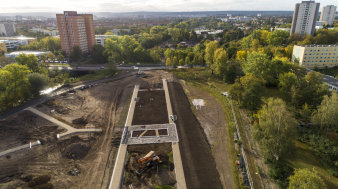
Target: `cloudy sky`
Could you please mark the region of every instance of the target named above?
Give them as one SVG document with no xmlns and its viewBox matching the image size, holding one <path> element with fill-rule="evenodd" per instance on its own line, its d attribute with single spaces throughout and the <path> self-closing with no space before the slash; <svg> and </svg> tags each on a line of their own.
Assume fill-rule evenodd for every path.
<svg viewBox="0 0 338 189">
<path fill-rule="evenodd" d="M 64 10 L 75 10 L 81 12 L 122 12 L 145 11 L 215 11 L 238 10 L 293 10 L 295 2 L 301 2 L 301 0 L 0 0 L 0 13 L 34 12 L 61 12 Z M 337 0 L 320 0 L 321 6 L 331 4 L 337 3 Z"/>
</svg>

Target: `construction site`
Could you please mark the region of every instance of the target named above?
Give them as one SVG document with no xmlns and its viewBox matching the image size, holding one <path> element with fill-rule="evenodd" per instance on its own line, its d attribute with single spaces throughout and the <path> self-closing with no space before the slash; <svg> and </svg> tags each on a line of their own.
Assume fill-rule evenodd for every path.
<svg viewBox="0 0 338 189">
<path fill-rule="evenodd" d="M 0 121 L 0 188 L 105 188 L 154 188 L 160 186 L 165 186 L 175 188 L 225 188 L 224 182 L 219 173 L 206 135 L 201 125 L 193 113 L 190 103 L 182 87 L 174 78 L 172 74 L 162 70 L 147 71 L 142 74 L 134 74 L 114 80 L 89 84 L 84 88 L 72 88 L 61 94 L 18 112 Z"/>
</svg>

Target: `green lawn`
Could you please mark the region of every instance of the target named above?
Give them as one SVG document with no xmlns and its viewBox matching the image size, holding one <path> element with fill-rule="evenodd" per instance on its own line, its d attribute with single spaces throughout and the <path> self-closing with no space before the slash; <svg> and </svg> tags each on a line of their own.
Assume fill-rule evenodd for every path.
<svg viewBox="0 0 338 189">
<path fill-rule="evenodd" d="M 74 82 L 84 81 L 95 80 L 111 77 L 119 73 L 115 70 L 105 69 L 107 70 L 103 70 L 95 71 L 92 73 L 87 74 L 82 76 L 75 79 Z"/>
<path fill-rule="evenodd" d="M 307 168 L 311 170 L 311 169 L 315 168 L 326 183 L 328 187 L 333 189 L 338 187 L 338 178 L 333 176 L 321 165 L 319 161 L 315 156 L 311 149 L 305 144 L 301 142 L 295 140 L 294 145 L 294 153 L 292 153 L 289 157 L 287 161 L 289 165 L 290 166 L 296 169 L 297 168 Z"/>
</svg>

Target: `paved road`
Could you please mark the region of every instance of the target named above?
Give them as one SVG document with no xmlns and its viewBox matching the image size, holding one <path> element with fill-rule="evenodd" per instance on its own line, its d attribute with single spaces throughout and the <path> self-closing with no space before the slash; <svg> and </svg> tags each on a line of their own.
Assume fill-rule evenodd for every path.
<svg viewBox="0 0 338 189">
<path fill-rule="evenodd" d="M 53 70 L 58 70 L 75 71 L 91 71 L 104 70 L 108 68 L 104 66 L 78 66 L 74 67 L 70 66 L 58 66 L 52 65 L 54 66 L 49 66 L 48 69 Z M 137 69 L 146 70 L 151 70 L 162 69 L 171 68 L 173 67 L 159 66 L 117 66 L 116 68 L 119 70 L 139 70 Z"/>
</svg>

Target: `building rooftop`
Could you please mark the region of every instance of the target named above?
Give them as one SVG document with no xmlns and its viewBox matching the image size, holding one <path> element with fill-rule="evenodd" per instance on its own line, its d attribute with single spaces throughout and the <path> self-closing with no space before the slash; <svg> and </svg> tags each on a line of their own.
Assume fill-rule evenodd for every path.
<svg viewBox="0 0 338 189">
<path fill-rule="evenodd" d="M 37 38 L 22 36 L 16 36 L 12 37 L 0 37 L 0 40 L 34 40 Z"/>
<path fill-rule="evenodd" d="M 32 55 L 30 54 L 38 56 L 42 54 L 49 53 L 45 51 L 14 51 L 16 52 L 6 53 L 6 56 L 16 56 L 21 54 Z"/>
<path fill-rule="evenodd" d="M 308 47 L 338 47 L 338 44 L 334 44 L 324 45 L 319 44 L 317 45 L 297 45 L 295 46 Z"/>
</svg>

